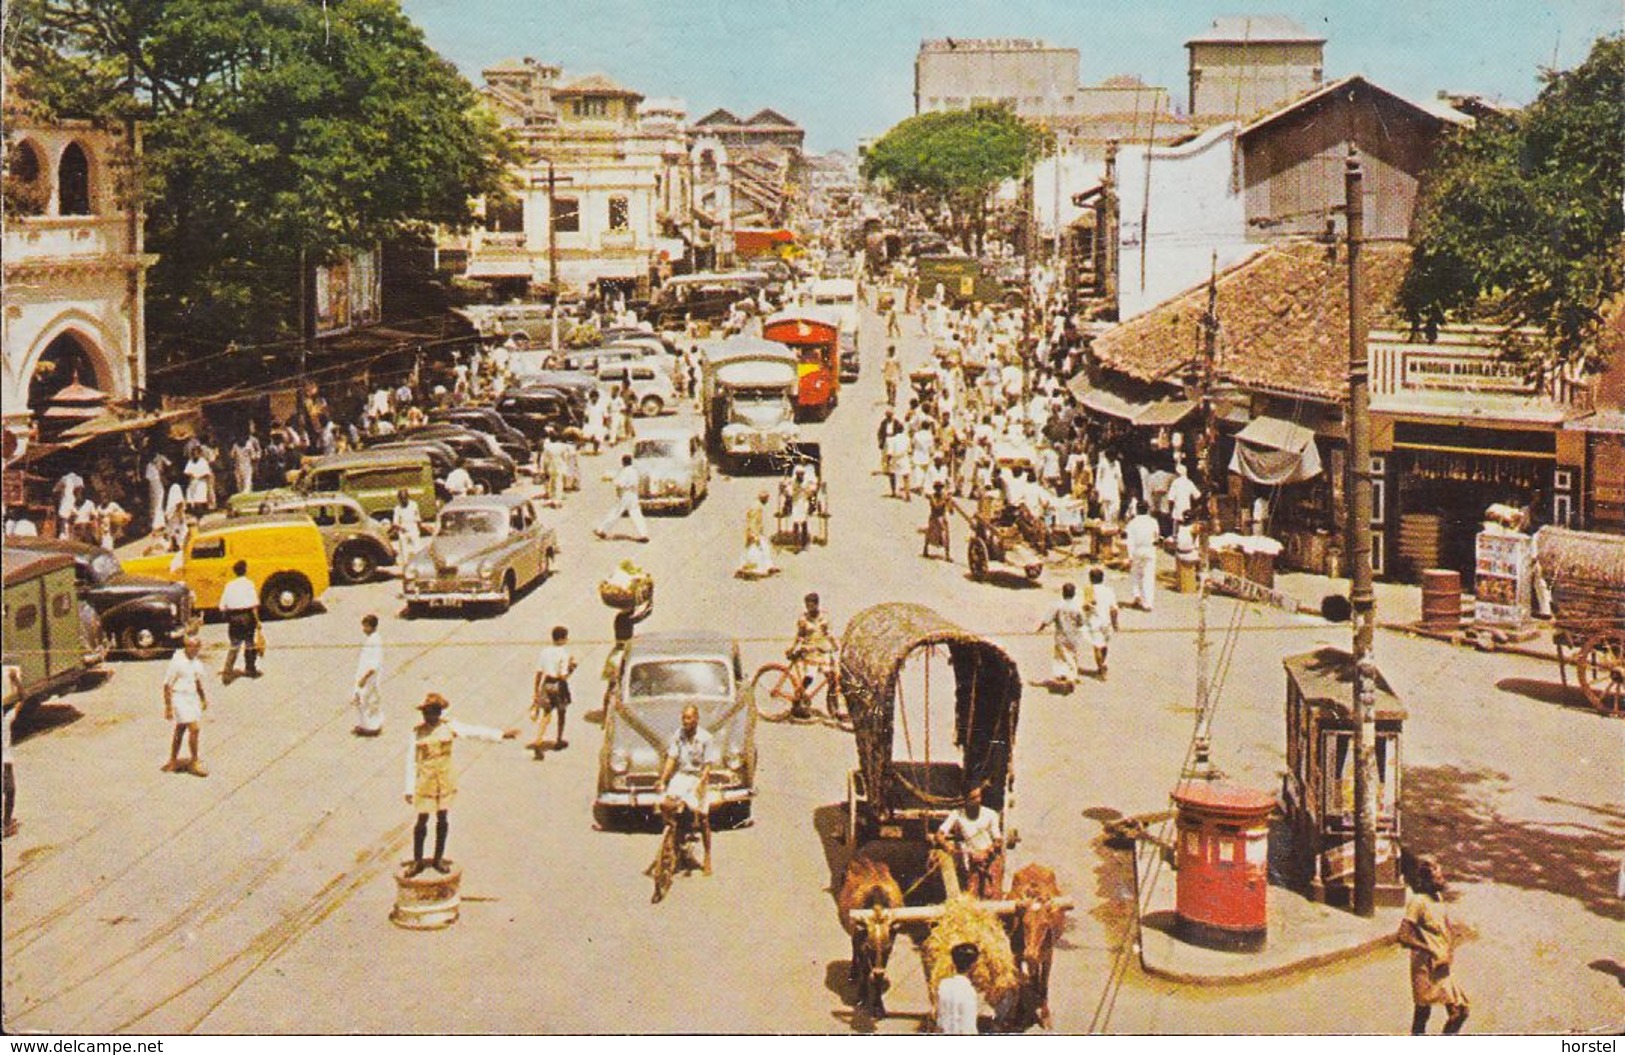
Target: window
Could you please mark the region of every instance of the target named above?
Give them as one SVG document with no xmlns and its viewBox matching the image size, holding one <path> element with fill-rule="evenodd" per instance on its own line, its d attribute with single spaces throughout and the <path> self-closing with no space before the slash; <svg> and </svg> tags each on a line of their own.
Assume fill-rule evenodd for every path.
<svg viewBox="0 0 1625 1055">
<path fill-rule="evenodd" d="M 216 559 L 225 557 L 225 539 L 220 537 L 209 539 L 202 539 L 194 542 L 189 553 L 189 558 L 193 560 L 206 559 Z"/>
<path fill-rule="evenodd" d="M 524 228 L 524 217 L 523 204 L 518 198 L 509 196 L 495 201 L 488 201 L 486 212 L 486 230 L 497 232 L 522 232 Z"/>
<path fill-rule="evenodd" d="M 92 213 L 91 204 L 89 162 L 84 150 L 76 142 L 64 149 L 59 166 L 59 214 L 66 216 L 88 215 Z"/>
<path fill-rule="evenodd" d="M 611 231 L 627 231 L 630 225 L 629 210 L 629 199 L 624 196 L 614 196 L 609 199 L 608 206 L 608 226 Z"/>
<path fill-rule="evenodd" d="M 598 118 L 607 117 L 609 112 L 608 99 L 600 97 L 591 97 L 587 98 L 579 98 L 572 100 L 572 115 L 578 118 Z"/>
<path fill-rule="evenodd" d="M 29 629 L 37 622 L 39 611 L 37 606 L 33 604 L 27 604 L 18 608 L 15 620 L 15 628 L 20 631 Z"/>
<path fill-rule="evenodd" d="M 42 167 L 39 155 L 34 146 L 27 142 L 19 142 L 12 147 L 7 162 L 7 173 L 4 186 L 5 207 L 15 216 L 37 216 L 45 213 L 49 201 L 49 192 L 42 178 Z"/>
<path fill-rule="evenodd" d="M 336 522 L 332 507 L 327 505 L 313 506 L 308 510 L 310 517 L 317 526 L 322 527 L 333 526 Z"/>
<path fill-rule="evenodd" d="M 575 198 L 557 198 L 553 200 L 552 210 L 553 226 L 556 231 L 562 233 L 574 233 L 580 231 L 580 211 L 579 200 Z"/>
</svg>

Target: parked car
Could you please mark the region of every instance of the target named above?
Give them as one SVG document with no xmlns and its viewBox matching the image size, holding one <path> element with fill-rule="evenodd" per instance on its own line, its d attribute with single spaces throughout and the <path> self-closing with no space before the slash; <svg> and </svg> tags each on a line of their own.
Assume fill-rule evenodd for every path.
<svg viewBox="0 0 1625 1055">
<path fill-rule="evenodd" d="M 665 353 L 674 356 L 680 354 L 680 350 L 676 344 L 649 327 L 639 325 L 637 326 L 618 326 L 605 328 L 601 332 L 602 339 L 608 344 L 635 343 L 653 341 L 658 342 Z"/>
<path fill-rule="evenodd" d="M 403 568 L 403 590 L 408 616 L 422 615 L 429 607 L 461 606 L 473 603 L 494 604 L 500 612 L 509 609 L 516 593 L 549 574 L 557 552 L 556 532 L 542 523 L 530 500 L 510 495 L 471 495 L 454 498 L 441 512 L 433 539 Z"/>
<path fill-rule="evenodd" d="M 78 597 L 73 558 L 69 555 L 17 549 L 7 545 L 0 554 L 0 567 L 3 571 L 4 650 L 21 669 L 18 707 L 26 707 L 46 696 L 75 688 L 105 660 L 106 646 L 101 624 L 92 607 Z"/>
<path fill-rule="evenodd" d="M 750 688 L 743 675 L 737 642 L 713 631 L 692 631 L 639 634 L 630 644 L 606 700 L 603 743 L 600 750 L 594 817 L 601 827 L 637 814 L 650 819 L 657 809 L 660 796 L 657 790 L 665 749 L 680 727 L 682 710 L 692 703 L 699 709 L 701 725 L 713 736 L 718 758 L 710 777 L 714 823 L 743 823 L 749 820 L 755 789 L 757 754 L 755 739 L 756 715 Z"/>
<path fill-rule="evenodd" d="M 505 393 L 497 404 L 497 412 L 512 426 L 526 435 L 533 443 L 540 444 L 549 428 L 560 430 L 582 427 L 585 419 L 583 405 L 578 403 L 566 392 L 552 387 L 528 385 L 522 389 Z"/>
<path fill-rule="evenodd" d="M 710 466 L 702 433 L 692 425 L 670 425 L 666 426 L 640 426 L 636 431 L 633 453 L 634 465 L 638 469 L 640 484 L 640 503 L 644 509 L 673 508 L 686 515 L 709 493 Z"/>
<path fill-rule="evenodd" d="M 477 483 L 489 493 L 500 493 L 512 485 L 517 477 L 517 464 L 490 436 L 461 426 L 446 424 L 430 424 L 407 430 L 401 434 L 403 441 L 410 442 L 429 440 L 444 444 L 452 449 L 463 467 Z"/>
<path fill-rule="evenodd" d="M 564 370 L 595 375 L 599 369 L 608 365 L 649 359 L 655 353 L 648 348 L 638 344 L 616 344 L 576 350 L 568 353 L 562 359 Z"/>
<path fill-rule="evenodd" d="M 533 453 L 531 444 L 525 434 L 507 423 L 493 406 L 463 406 L 433 409 L 429 413 L 430 423 L 445 423 L 459 425 L 486 433 L 492 436 L 503 450 L 518 463 L 522 464 L 528 461 Z"/>
<path fill-rule="evenodd" d="M 265 500 L 300 494 L 343 492 L 355 498 L 370 517 L 387 520 L 398 501 L 398 492 L 404 488 L 416 503 L 423 522 L 431 522 L 439 510 L 439 496 L 444 492 L 437 488 L 433 465 L 428 455 L 420 451 L 402 450 L 366 450 L 333 455 L 319 459 L 295 475 L 291 487 L 239 493 L 228 499 L 228 507 L 234 511 L 255 512 Z"/>
<path fill-rule="evenodd" d="M 658 362 L 651 360 L 640 360 L 633 362 L 602 364 L 596 369 L 596 376 L 607 397 L 611 390 L 618 392 L 629 386 L 634 396 L 637 416 L 656 417 L 677 404 L 676 390 L 669 372 Z"/>
<path fill-rule="evenodd" d="M 137 659 L 156 658 L 181 645 L 192 611 L 190 591 L 183 584 L 149 576 L 126 574 L 116 554 L 101 547 L 70 540 L 30 538 L 11 540 L 9 545 L 25 551 L 68 556 L 73 562 L 79 599 L 89 604 L 98 617 L 108 643 L 124 654 Z"/>
<path fill-rule="evenodd" d="M 320 532 L 311 518 L 299 513 L 275 513 L 212 518 L 197 527 L 182 552 L 135 558 L 124 562 L 126 572 L 182 582 L 192 590 L 195 609 L 217 610 L 224 585 L 233 578 L 232 569 L 237 560 L 247 561 L 247 575 L 259 592 L 262 613 L 278 620 L 303 615 L 329 587 L 328 557 Z"/>
<path fill-rule="evenodd" d="M 320 531 L 334 582 L 357 584 L 371 581 L 380 566 L 393 565 L 396 554 L 390 537 L 380 521 L 370 517 L 357 499 L 339 492 L 313 492 L 309 494 L 284 494 L 263 500 L 257 508 L 228 510 L 226 515 L 234 517 L 259 513 L 301 513 L 310 517 Z M 212 518 L 205 518 L 205 524 L 212 523 Z"/>
</svg>

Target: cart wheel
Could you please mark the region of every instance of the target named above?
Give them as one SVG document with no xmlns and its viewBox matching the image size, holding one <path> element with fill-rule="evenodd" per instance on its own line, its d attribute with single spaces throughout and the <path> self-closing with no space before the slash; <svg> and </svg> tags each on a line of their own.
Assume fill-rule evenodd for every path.
<svg viewBox="0 0 1625 1055">
<path fill-rule="evenodd" d="M 967 561 L 972 579 L 979 582 L 986 580 L 988 570 L 989 556 L 987 544 L 979 538 L 973 538 L 968 542 Z"/>
<path fill-rule="evenodd" d="M 1590 705 L 1604 713 L 1619 714 L 1625 711 L 1625 633 L 1604 632 L 1593 635 L 1582 644 L 1576 667 L 1578 680 Z"/>
<path fill-rule="evenodd" d="M 782 663 L 768 663 L 759 668 L 752 681 L 753 702 L 758 715 L 763 721 L 780 722 L 789 718 L 799 697 L 801 687 L 796 684 L 790 668 Z"/>
</svg>

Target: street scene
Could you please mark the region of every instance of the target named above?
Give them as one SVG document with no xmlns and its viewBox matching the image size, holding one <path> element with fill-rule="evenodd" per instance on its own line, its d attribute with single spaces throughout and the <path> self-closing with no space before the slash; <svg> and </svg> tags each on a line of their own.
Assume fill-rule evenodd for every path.
<svg viewBox="0 0 1625 1055">
<path fill-rule="evenodd" d="M 1306 8 L 1239 15 L 1194 2 L 1161 19 L 1154 49 L 1103 52 L 1079 15 L 933 13 L 881 32 L 885 12 L 831 14 L 893 70 L 850 115 L 804 82 L 648 75 L 549 32 L 494 34 L 437 3 L 107 4 L 30 0 L 8 15 L 4 196 L 4 806 L 0 1010 L 7 1033 L 100 1035 L 1617 1034 L 1625 1021 L 1625 51 L 1616 10 L 1565 11 L 1561 53 L 1541 44 L 1513 79 L 1405 81 L 1418 56 L 1357 50 L 1367 25 Z M 689 41 L 681 17 L 630 4 L 631 26 Z M 742 29 L 731 46 L 771 64 L 782 39 Z"/>
</svg>

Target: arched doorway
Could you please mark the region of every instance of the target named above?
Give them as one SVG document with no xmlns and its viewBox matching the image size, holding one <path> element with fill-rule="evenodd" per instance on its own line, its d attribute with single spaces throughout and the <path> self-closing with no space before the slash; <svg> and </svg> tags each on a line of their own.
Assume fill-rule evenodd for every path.
<svg viewBox="0 0 1625 1055">
<path fill-rule="evenodd" d="M 31 412 L 37 413 L 43 410 L 57 392 L 76 381 L 87 386 L 105 389 L 105 381 L 99 376 L 93 351 L 83 338 L 71 331 L 57 336 L 42 352 L 29 382 L 28 406 Z"/>
<path fill-rule="evenodd" d="M 77 143 L 72 143 L 62 152 L 58 174 L 59 216 L 80 216 L 92 214 L 89 160 L 83 148 Z"/>
</svg>

